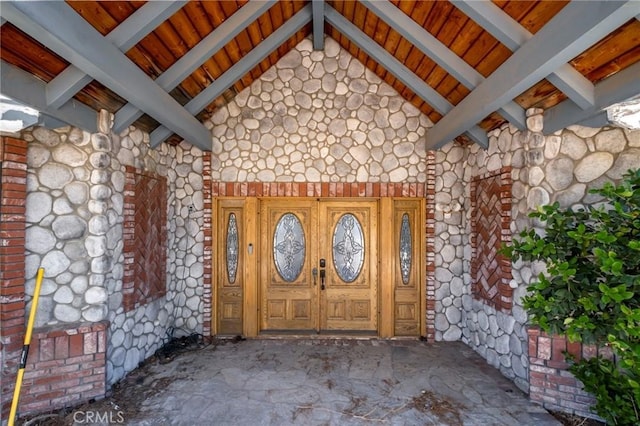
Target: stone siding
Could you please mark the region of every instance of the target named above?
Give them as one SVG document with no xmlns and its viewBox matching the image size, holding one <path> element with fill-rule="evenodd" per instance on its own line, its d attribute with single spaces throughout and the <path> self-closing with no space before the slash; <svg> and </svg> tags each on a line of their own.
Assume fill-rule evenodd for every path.
<svg viewBox="0 0 640 426">
<path fill-rule="evenodd" d="M 106 133 L 91 134 L 69 127 L 52 130 L 38 127 L 25 131 L 22 136 L 28 143 L 26 274 L 27 301 L 33 292 L 36 271 L 39 266 L 46 268 L 36 323 L 37 327 L 81 321 L 98 322 L 106 319 L 110 323 L 107 350 L 107 384 L 113 384 L 158 349 L 167 336 L 167 330 L 174 328 L 181 334 L 203 331 L 203 278 L 204 234 L 202 230 L 204 205 L 202 151 L 188 146 L 172 146 L 165 144 L 155 150 L 149 148 L 148 135 L 132 127 L 119 135 L 112 134 L 107 123 Z M 122 291 L 124 271 L 123 239 L 125 174 L 127 166 L 153 173 L 168 179 L 166 296 L 125 312 Z"/>
<path fill-rule="evenodd" d="M 597 194 L 590 194 L 589 190 L 602 187 L 605 182 L 619 183 L 627 170 L 640 168 L 640 132 L 613 127 L 595 128 L 572 126 L 540 139 L 531 149 L 527 201 L 529 209 L 534 209 L 539 205 L 557 202 L 563 207 L 576 209 L 604 201 Z M 529 330 L 530 390 L 531 399 L 542 404 L 545 408 L 594 417 L 589 408 L 595 399 L 583 391 L 582 386 L 566 369 L 562 352 L 565 348 L 578 357 L 592 357 L 598 352 L 596 348 L 568 342 L 564 336 L 548 336 L 535 329 Z M 522 265 L 519 281 L 523 283 L 530 283 L 542 270 L 541 265 Z M 533 220 L 530 225 L 542 230 L 544 225 Z M 610 352 L 605 350 L 604 355 L 610 356 Z"/>
<path fill-rule="evenodd" d="M 226 182 L 395 182 L 426 183 L 426 169 L 425 132 L 433 124 L 417 108 L 403 99 L 397 92 L 339 46 L 335 40 L 327 37 L 324 51 L 313 51 L 311 39 L 304 39 L 248 88 L 239 93 L 227 106 L 219 109 L 209 121 L 213 134 L 212 180 Z"/>
</svg>

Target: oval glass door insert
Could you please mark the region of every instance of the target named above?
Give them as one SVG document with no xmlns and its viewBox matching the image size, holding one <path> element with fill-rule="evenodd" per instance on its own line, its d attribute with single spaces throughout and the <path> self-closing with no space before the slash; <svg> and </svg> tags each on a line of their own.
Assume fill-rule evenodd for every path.
<svg viewBox="0 0 640 426">
<path fill-rule="evenodd" d="M 401 275 L 403 284 L 405 285 L 409 284 L 410 275 L 412 260 L 412 239 L 409 218 L 407 213 L 405 213 L 402 218 L 399 243 L 400 249 L 399 255 Z"/>
<path fill-rule="evenodd" d="M 273 251 L 275 266 L 282 279 L 288 282 L 292 282 L 296 280 L 302 271 L 305 260 L 305 237 L 302 225 L 298 218 L 293 213 L 285 213 L 279 220 L 275 228 L 273 243 Z"/>
<path fill-rule="evenodd" d="M 227 229 L 226 248 L 226 262 L 228 279 L 230 284 L 235 284 L 238 266 L 239 243 L 237 223 L 235 214 L 231 213 L 229 216 L 229 220 Z"/>
<path fill-rule="evenodd" d="M 359 275 L 363 267 L 365 250 L 365 242 L 362 227 L 357 218 L 352 214 L 344 214 L 338 221 L 335 227 L 333 237 L 333 261 L 336 272 L 342 280 L 348 283 L 354 281 Z"/>
</svg>

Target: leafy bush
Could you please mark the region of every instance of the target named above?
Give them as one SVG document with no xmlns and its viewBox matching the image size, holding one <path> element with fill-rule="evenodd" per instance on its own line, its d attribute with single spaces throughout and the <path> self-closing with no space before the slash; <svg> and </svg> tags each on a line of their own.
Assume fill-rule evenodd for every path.
<svg viewBox="0 0 640 426">
<path fill-rule="evenodd" d="M 570 341 L 579 341 L 586 344 L 607 345 L 614 351 L 615 362 L 598 357 L 573 363 L 569 370 L 583 382 L 587 391 L 595 395 L 597 402 L 595 409 L 598 414 L 612 424 L 640 424 L 640 170 L 628 171 L 620 185 L 605 184 L 602 188 L 590 191 L 604 197 L 604 201 L 597 205 L 576 209 L 561 209 L 558 204 L 541 207 L 529 216 L 547 224 L 543 232 L 538 233 L 533 229 L 523 231 L 504 252 L 514 260 L 541 261 L 546 263 L 547 273 L 539 275 L 537 281 L 529 286 L 530 294 L 524 298 L 524 305 L 530 315 L 532 322 L 548 333 L 567 335 Z"/>
</svg>

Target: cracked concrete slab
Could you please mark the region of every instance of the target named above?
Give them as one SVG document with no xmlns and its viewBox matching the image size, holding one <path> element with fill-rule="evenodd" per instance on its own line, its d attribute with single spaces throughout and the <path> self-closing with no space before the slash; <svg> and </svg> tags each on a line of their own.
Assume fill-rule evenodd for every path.
<svg viewBox="0 0 640 426">
<path fill-rule="evenodd" d="M 363 425 L 375 423 L 401 425 L 560 425 L 557 421 L 541 407 L 532 403 L 515 385 L 486 363 L 468 347 L 459 342 L 430 344 L 414 341 L 346 340 L 320 339 L 258 339 L 212 346 L 180 356 L 172 362 L 180 364 L 171 382 L 163 374 L 167 366 L 160 363 L 148 366 L 146 380 L 163 377 L 163 387 L 149 397 L 139 409 L 135 419 L 128 419 L 128 424 L 154 425 Z"/>
</svg>

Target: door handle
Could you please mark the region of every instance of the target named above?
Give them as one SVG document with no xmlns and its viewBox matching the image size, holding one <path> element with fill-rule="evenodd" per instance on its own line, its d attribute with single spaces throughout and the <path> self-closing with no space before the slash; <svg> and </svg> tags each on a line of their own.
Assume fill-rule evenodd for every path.
<svg viewBox="0 0 640 426">
<path fill-rule="evenodd" d="M 314 267 L 312 270 L 313 281 L 313 285 L 315 286 L 317 285 L 317 281 L 318 269 Z"/>
<path fill-rule="evenodd" d="M 320 272 L 321 286 L 321 290 L 325 290 L 325 271 L 326 261 L 323 257 L 319 260 Z"/>
</svg>

